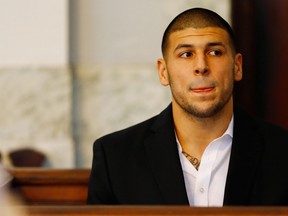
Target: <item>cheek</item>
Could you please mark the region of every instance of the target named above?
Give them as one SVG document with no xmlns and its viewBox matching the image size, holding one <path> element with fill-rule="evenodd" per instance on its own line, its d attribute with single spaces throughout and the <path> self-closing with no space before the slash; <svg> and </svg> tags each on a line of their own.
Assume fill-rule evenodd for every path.
<svg viewBox="0 0 288 216">
<path fill-rule="evenodd" d="M 223 89 L 227 89 L 231 88 L 232 85 L 233 87 L 234 79 L 234 72 L 233 68 L 225 68 L 227 69 L 223 71 L 219 71 L 218 74 L 217 79 L 218 77 L 217 81 L 219 85 L 222 85 Z"/>
<path fill-rule="evenodd" d="M 226 89 L 228 89 L 233 88 L 234 84 L 234 71 L 232 68 L 229 72 L 229 73 L 226 74 L 225 83 Z"/>
<path fill-rule="evenodd" d="M 191 75 L 187 69 L 186 70 L 180 67 L 171 66 L 168 71 L 168 75 L 170 83 L 170 84 L 173 83 L 173 85 L 182 87 L 184 84 L 189 82 L 190 79 L 191 81 Z"/>
<path fill-rule="evenodd" d="M 186 77 L 185 74 L 176 74 L 175 76 L 171 78 L 171 82 L 173 83 L 175 89 L 176 87 L 179 90 L 183 89 L 182 90 L 186 89 L 186 86 L 190 85 L 189 84 L 190 81 L 191 83 L 191 76 L 190 79 L 187 75 Z"/>
</svg>

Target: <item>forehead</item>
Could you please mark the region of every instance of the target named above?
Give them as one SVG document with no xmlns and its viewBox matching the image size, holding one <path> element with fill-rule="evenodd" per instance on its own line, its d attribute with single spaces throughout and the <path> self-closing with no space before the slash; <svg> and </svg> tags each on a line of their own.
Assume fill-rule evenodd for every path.
<svg viewBox="0 0 288 216">
<path fill-rule="evenodd" d="M 206 27 L 204 28 L 188 28 L 178 31 L 171 33 L 170 37 L 169 38 L 169 45 L 172 49 L 178 46 L 178 44 L 184 43 L 188 43 L 192 45 L 204 44 L 207 43 L 216 42 L 220 42 L 223 44 L 227 44 L 225 45 L 230 46 L 230 41 L 228 33 L 223 29 L 218 27 Z"/>
</svg>

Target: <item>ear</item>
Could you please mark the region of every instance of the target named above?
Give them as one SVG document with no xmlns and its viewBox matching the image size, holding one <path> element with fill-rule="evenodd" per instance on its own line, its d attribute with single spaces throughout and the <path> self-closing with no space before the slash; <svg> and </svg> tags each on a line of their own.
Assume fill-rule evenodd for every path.
<svg viewBox="0 0 288 216">
<path fill-rule="evenodd" d="M 239 81 L 242 80 L 243 75 L 242 66 L 242 55 L 239 53 L 238 52 L 235 56 L 234 63 L 234 79 L 235 81 Z"/>
<path fill-rule="evenodd" d="M 168 86 L 169 84 L 168 74 L 165 60 L 163 59 L 158 59 L 157 62 L 158 74 L 160 82 L 163 86 Z"/>
</svg>

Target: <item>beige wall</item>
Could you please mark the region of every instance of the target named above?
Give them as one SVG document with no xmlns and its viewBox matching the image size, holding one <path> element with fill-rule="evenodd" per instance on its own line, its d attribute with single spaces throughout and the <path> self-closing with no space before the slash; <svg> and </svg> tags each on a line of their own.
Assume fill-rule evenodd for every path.
<svg viewBox="0 0 288 216">
<path fill-rule="evenodd" d="M 0 32 L 0 43 L 1 47 L 0 52 L 0 67 L 19 67 L 35 65 L 35 66 L 62 67 L 67 65 L 68 59 L 68 0 L 0 0 Z"/>
<path fill-rule="evenodd" d="M 175 16 L 182 11 L 192 7 L 206 7 L 214 10 L 223 16 L 226 20 L 230 21 L 230 0 L 183 0 L 179 1 L 175 0 L 122 0 L 118 1 L 110 0 L 86 0 L 84 1 L 76 1 L 78 18 L 76 21 L 77 27 L 75 44 L 77 52 L 77 63 L 81 65 L 109 64 L 152 63 L 161 55 L 160 50 L 160 46 L 162 35 L 166 27 Z"/>
<path fill-rule="evenodd" d="M 68 48 L 68 44 L 69 40 L 68 36 L 68 0 L 0 0 L 0 84 L 1 88 L 0 95 L 1 106 L 0 107 L 0 150 L 6 164 L 9 164 L 8 153 L 14 150 L 21 148 L 28 147 L 45 153 L 49 162 L 49 166 L 58 167 L 74 167 L 74 145 L 71 135 L 71 75 L 69 67 Z"/>
</svg>

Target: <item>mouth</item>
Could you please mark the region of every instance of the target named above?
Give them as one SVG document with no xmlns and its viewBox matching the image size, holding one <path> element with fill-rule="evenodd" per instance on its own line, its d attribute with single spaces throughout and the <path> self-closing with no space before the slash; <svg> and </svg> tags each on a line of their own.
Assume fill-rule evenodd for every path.
<svg viewBox="0 0 288 216">
<path fill-rule="evenodd" d="M 199 88 L 193 88 L 190 90 L 196 93 L 202 93 L 203 94 L 212 92 L 215 88 L 213 87 L 203 87 Z"/>
</svg>

